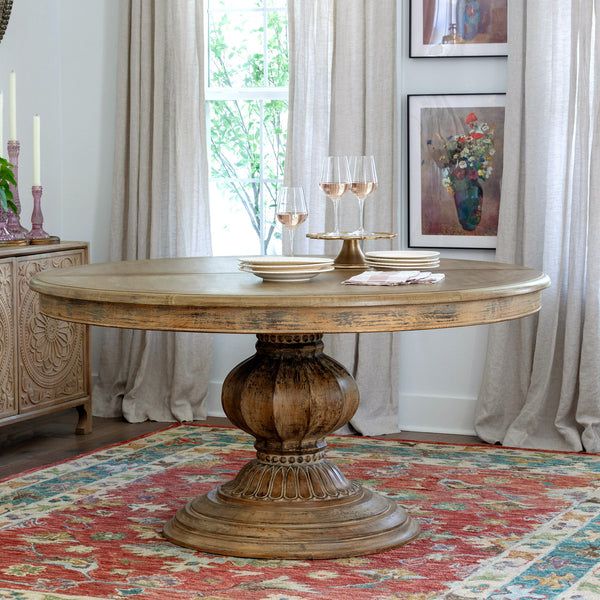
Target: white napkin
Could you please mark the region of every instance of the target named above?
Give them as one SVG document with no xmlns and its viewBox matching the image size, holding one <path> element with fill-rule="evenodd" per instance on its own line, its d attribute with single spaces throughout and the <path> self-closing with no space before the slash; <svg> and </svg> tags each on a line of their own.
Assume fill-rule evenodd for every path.
<svg viewBox="0 0 600 600">
<path fill-rule="evenodd" d="M 352 285 L 392 286 L 420 283 L 437 283 L 443 280 L 446 276 L 442 273 L 433 273 L 425 271 L 372 271 L 368 270 L 342 282 L 343 284 Z"/>
</svg>

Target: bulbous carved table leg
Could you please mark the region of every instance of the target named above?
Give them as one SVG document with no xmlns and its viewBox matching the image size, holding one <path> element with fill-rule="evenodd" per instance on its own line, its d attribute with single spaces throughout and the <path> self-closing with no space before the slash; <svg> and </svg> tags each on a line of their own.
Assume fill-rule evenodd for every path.
<svg viewBox="0 0 600 600">
<path fill-rule="evenodd" d="M 235 367 L 223 383 L 222 399 L 225 412 L 233 423 L 256 438 L 257 458 L 245 465 L 235 478 L 212 491 L 189 502 L 165 527 L 165 536 L 176 544 L 224 555 L 261 558 L 335 558 L 373 553 L 405 543 L 418 534 L 418 526 L 395 502 L 347 480 L 339 469 L 325 457 L 325 436 L 347 423 L 358 407 L 359 397 L 356 383 L 344 367 L 323 353 L 322 335 L 313 334 L 291 335 L 259 335 L 255 355 Z"/>
</svg>

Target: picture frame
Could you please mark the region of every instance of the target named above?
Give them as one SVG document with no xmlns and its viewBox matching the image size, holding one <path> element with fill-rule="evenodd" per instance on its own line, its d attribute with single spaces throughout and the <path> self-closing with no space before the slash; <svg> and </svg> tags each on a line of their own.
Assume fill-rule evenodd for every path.
<svg viewBox="0 0 600 600">
<path fill-rule="evenodd" d="M 494 249 L 496 245 L 503 161 L 505 94 L 476 94 L 408 95 L 408 246 L 416 248 Z"/>
<path fill-rule="evenodd" d="M 409 54 L 410 58 L 440 57 L 508 56 L 508 0 L 410 0 L 409 37 Z"/>
</svg>

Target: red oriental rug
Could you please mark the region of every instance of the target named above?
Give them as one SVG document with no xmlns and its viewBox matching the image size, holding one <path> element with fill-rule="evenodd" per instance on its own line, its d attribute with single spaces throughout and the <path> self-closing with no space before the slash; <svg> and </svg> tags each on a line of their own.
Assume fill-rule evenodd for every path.
<svg viewBox="0 0 600 600">
<path fill-rule="evenodd" d="M 150 600 L 226 599 L 273 600 L 503 599 L 548 599 L 591 600 L 600 598 L 600 456 L 515 450 L 494 447 L 449 445 L 348 437 L 332 437 L 330 455 L 341 465 L 347 475 L 398 500 L 420 521 L 422 534 L 414 543 L 378 555 L 336 560 L 306 561 L 251 560 L 216 556 L 174 546 L 161 537 L 162 526 L 186 498 L 204 492 L 232 477 L 253 454 L 250 437 L 236 430 L 183 425 L 0 482 L 0 599 L 49 600 L 84 598 L 142 598 Z"/>
</svg>

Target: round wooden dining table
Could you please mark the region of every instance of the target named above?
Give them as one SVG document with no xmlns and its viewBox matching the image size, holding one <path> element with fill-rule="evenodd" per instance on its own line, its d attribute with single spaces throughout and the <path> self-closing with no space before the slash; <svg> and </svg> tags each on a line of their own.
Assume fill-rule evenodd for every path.
<svg viewBox="0 0 600 600">
<path fill-rule="evenodd" d="M 418 536 L 419 525 L 394 501 L 348 479 L 326 455 L 326 436 L 349 422 L 359 404 L 359 390 L 345 367 L 323 353 L 323 333 L 387 332 L 469 326 L 525 317 L 540 310 L 542 290 L 550 284 L 547 275 L 521 266 L 479 261 L 442 260 L 439 270 L 447 275 L 441 283 L 385 287 L 341 285 L 354 272 L 334 270 L 305 283 L 264 282 L 251 274 L 239 271 L 236 258 L 208 257 L 104 263 L 36 274 L 30 286 L 40 294 L 41 311 L 52 318 L 92 325 L 151 330 L 257 334 L 256 353 L 235 367 L 226 377 L 222 390 L 223 409 L 231 422 L 255 438 L 256 458 L 244 465 L 235 478 L 188 502 L 164 527 L 165 536 L 176 544 L 230 556 L 268 558 L 333 558 L 370 554 L 400 545 Z"/>
</svg>

